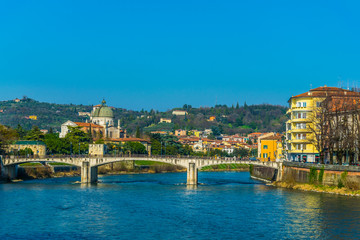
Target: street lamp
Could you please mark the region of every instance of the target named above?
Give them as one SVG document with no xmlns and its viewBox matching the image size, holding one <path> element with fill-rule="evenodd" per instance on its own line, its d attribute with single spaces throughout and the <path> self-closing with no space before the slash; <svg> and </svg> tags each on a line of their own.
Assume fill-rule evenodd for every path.
<svg viewBox="0 0 360 240">
<path fill-rule="evenodd" d="M 79 157 L 80 155 L 80 141 L 79 143 Z"/>
</svg>

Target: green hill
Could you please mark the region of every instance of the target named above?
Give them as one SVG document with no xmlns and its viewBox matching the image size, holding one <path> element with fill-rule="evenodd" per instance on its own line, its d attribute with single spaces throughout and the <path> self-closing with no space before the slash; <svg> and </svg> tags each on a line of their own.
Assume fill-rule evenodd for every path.
<svg viewBox="0 0 360 240">
<path fill-rule="evenodd" d="M 114 108 L 114 115 L 116 120 L 120 118 L 122 127 L 127 129 L 128 133 L 133 134 L 137 128 L 144 132 L 156 130 L 168 130 L 183 129 L 190 130 L 194 129 L 203 130 L 207 128 L 211 128 L 222 133 L 228 134 L 239 133 L 247 133 L 255 131 L 273 131 L 280 132 L 285 130 L 285 122 L 287 119 L 285 115 L 287 108 L 283 106 L 278 106 L 266 104 L 256 105 L 249 105 L 244 104 L 244 106 L 229 107 L 225 105 L 217 105 L 214 107 L 208 107 L 192 108 L 190 104 L 176 110 L 185 110 L 188 114 L 184 116 L 178 116 L 172 115 L 172 110 L 160 112 L 154 110 L 148 111 L 135 111 L 118 108 Z M 40 102 L 26 97 L 17 102 L 13 100 L 0 102 L 0 124 L 6 125 L 14 128 L 19 124 L 26 129 L 30 129 L 34 126 L 38 126 L 41 129 L 48 129 L 52 128 L 59 131 L 61 124 L 69 120 L 81 122 L 85 122 L 88 116 L 79 116 L 78 112 L 91 112 L 92 106 L 68 104 L 59 104 Z M 168 118 L 172 119 L 172 124 L 159 124 L 160 118 Z M 215 116 L 216 120 L 209 121 L 210 116 Z M 29 116 L 36 116 L 36 120 L 29 118 Z"/>
</svg>

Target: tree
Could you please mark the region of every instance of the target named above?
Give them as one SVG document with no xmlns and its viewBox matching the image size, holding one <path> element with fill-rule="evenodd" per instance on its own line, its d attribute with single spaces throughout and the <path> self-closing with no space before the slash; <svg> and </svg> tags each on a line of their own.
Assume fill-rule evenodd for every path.
<svg viewBox="0 0 360 240">
<path fill-rule="evenodd" d="M 65 138 L 70 144 L 72 148 L 72 153 L 86 152 L 88 149 L 89 143 L 93 141 L 92 140 L 87 133 L 83 132 L 79 127 L 73 127 L 69 126 L 69 131 L 66 136 Z"/>
<path fill-rule="evenodd" d="M 18 138 L 18 133 L 14 130 L 10 128 L 0 124 L 0 153 L 3 154 L 4 154 L 5 150 L 5 146 L 10 142 Z"/>
<path fill-rule="evenodd" d="M 126 142 L 123 147 L 125 152 L 130 151 L 132 152 L 130 153 L 139 154 L 146 154 L 147 152 L 145 146 L 139 142 Z"/>
<path fill-rule="evenodd" d="M 136 138 L 140 138 L 141 136 L 139 127 L 137 127 L 136 130 L 136 135 L 135 133 Z"/>
<path fill-rule="evenodd" d="M 307 124 L 305 124 L 307 129 L 311 132 L 306 139 L 315 146 L 320 155 L 320 163 L 324 165 L 325 154 L 325 150 L 329 145 L 329 127 L 331 114 L 330 116 L 331 98 L 327 98 L 321 102 L 320 106 L 314 109 L 312 113 L 309 113 L 309 118 L 311 122 Z"/>
<path fill-rule="evenodd" d="M 43 141 L 44 139 L 44 135 L 37 126 L 34 126 L 27 134 L 25 137 L 26 140 L 39 141 Z"/>
<path fill-rule="evenodd" d="M 24 130 L 20 124 L 18 124 L 16 129 L 14 130 L 17 132 L 20 139 L 24 138 L 26 136 L 27 132 L 25 129 Z"/>
<path fill-rule="evenodd" d="M 57 133 L 47 133 L 49 134 L 45 134 L 44 142 L 45 142 L 47 149 L 48 153 L 51 154 L 69 154 L 70 152 L 70 142 L 66 140 L 68 139 L 63 138 L 59 138 L 59 134 Z"/>
</svg>

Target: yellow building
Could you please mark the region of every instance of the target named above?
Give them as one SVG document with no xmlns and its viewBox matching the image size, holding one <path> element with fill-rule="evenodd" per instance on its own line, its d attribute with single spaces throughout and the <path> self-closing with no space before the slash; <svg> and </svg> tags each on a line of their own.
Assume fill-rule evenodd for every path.
<svg viewBox="0 0 360 240">
<path fill-rule="evenodd" d="M 316 121 L 316 112 L 323 100 L 328 97 L 353 97 L 358 98 L 360 97 L 359 93 L 335 87 L 327 87 L 326 85 L 323 87 L 316 88 L 304 93 L 291 97 L 288 102 L 289 104 L 289 109 L 287 112 L 289 119 L 286 123 L 286 144 L 285 148 L 286 154 L 286 159 L 289 161 L 317 162 L 319 158 L 319 153 L 314 144 L 314 135 L 310 129 L 314 129 L 314 121 Z"/>
<path fill-rule="evenodd" d="M 281 138 L 280 134 L 275 136 L 270 136 L 260 139 L 261 143 L 260 158 L 261 161 L 272 161 L 281 160 L 283 155 L 282 152 L 282 145 Z"/>
<path fill-rule="evenodd" d="M 33 120 L 37 120 L 37 116 L 36 115 L 32 115 L 28 117 L 30 118 L 29 119 Z"/>
<path fill-rule="evenodd" d="M 202 131 L 196 130 L 192 130 L 193 135 L 197 137 L 201 137 L 200 136 L 202 133 Z"/>
</svg>

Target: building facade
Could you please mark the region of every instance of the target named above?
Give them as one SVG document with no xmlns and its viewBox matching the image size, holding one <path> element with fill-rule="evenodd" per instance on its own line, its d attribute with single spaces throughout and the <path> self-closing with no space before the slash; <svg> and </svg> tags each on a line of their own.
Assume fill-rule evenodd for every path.
<svg viewBox="0 0 360 240">
<path fill-rule="evenodd" d="M 317 111 L 321 106 L 321 102 L 325 100 L 328 97 L 342 97 L 359 99 L 360 96 L 358 92 L 343 89 L 334 87 L 329 87 L 325 86 L 309 90 L 308 92 L 293 96 L 289 100 L 289 109 L 287 112 L 289 119 L 286 123 L 286 142 L 285 146 L 286 158 L 288 161 L 317 162 L 320 154 L 315 145 L 315 138 L 314 131 L 316 131 L 315 126 Z"/>
<path fill-rule="evenodd" d="M 270 136 L 263 138 L 259 140 L 261 143 L 261 148 L 259 153 L 261 162 L 262 161 L 277 161 L 281 160 L 283 156 L 282 152 L 282 148 L 281 135 L 273 135 L 275 136 Z"/>
<path fill-rule="evenodd" d="M 40 141 L 28 141 L 22 140 L 9 145 L 8 147 L 8 151 L 9 153 L 13 152 L 14 153 L 21 150 L 31 149 L 34 155 L 39 156 L 45 156 L 46 154 L 46 146 L 44 142 Z"/>
<path fill-rule="evenodd" d="M 64 138 L 69 131 L 69 126 L 74 127 L 80 127 L 82 131 L 87 132 L 91 131 L 92 136 L 95 138 L 122 138 L 126 137 L 126 131 L 121 129 L 120 125 L 120 121 L 118 119 L 118 124 L 119 125 L 115 126 L 115 121 L 113 111 L 111 108 L 106 105 L 106 101 L 104 99 L 101 104 L 93 107 L 90 118 L 90 123 L 86 122 L 86 123 L 68 121 L 61 125 L 61 129 L 60 138 Z"/>
</svg>

